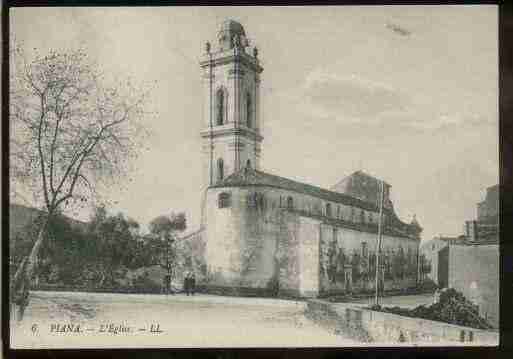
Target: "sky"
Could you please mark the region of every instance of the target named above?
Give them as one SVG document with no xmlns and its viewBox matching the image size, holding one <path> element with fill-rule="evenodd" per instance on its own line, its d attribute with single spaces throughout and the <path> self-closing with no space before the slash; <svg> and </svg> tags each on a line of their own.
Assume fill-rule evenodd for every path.
<svg viewBox="0 0 513 359">
<path fill-rule="evenodd" d="M 82 47 L 106 73 L 129 77 L 142 84 L 156 82 L 149 105 L 156 114 L 142 120 L 150 133 L 146 149 L 134 165 L 135 169 L 123 189 L 113 188 L 103 194 L 116 203 L 111 209 L 113 213 L 120 211 L 145 225 L 156 216 L 185 210 L 191 231 L 199 227 L 200 211 L 202 89 L 199 61 L 206 41 L 214 42 L 222 20 L 233 19 L 242 23 L 252 44 L 257 46 L 263 68 L 261 88 L 263 131 L 261 166 L 264 171 L 327 188 L 357 170 L 362 170 L 392 184 L 391 194 L 398 217 L 409 223 L 414 213 L 423 229 L 423 241 L 437 235 L 460 235 L 465 221 L 476 217 L 476 202 L 483 201 L 486 187 L 498 184 L 498 51 L 496 6 L 455 6 L 255 7 L 19 8 L 11 10 L 11 35 L 29 51 L 36 48 L 43 53 L 51 49 L 66 51 Z M 87 212 L 77 216 L 87 218 Z"/>
</svg>

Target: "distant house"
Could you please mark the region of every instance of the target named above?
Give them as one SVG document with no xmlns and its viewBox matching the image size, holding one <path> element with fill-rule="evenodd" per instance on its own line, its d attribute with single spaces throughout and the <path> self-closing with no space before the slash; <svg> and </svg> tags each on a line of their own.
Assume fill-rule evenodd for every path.
<svg viewBox="0 0 513 359">
<path fill-rule="evenodd" d="M 498 193 L 499 186 L 492 186 L 487 189 L 486 200 L 477 204 L 478 220 L 466 221 L 466 235 L 454 240 L 449 240 L 438 252 L 437 278 L 440 286 L 453 288 L 461 292 L 469 299 L 479 306 L 480 314 L 497 327 L 499 322 L 499 264 Z"/>
<path fill-rule="evenodd" d="M 482 243 L 487 242 L 493 242 L 497 240 L 499 228 L 499 185 L 487 187 L 485 200 L 477 204 L 477 219 L 472 221 L 466 221 L 465 226 L 465 236 L 469 238 L 470 241 Z"/>
<path fill-rule="evenodd" d="M 461 243 L 451 243 L 439 252 L 439 275 L 440 286 L 453 288 L 463 293 L 464 296 L 479 306 L 480 315 L 487 319 L 493 325 L 498 327 L 499 319 L 499 247 L 498 242 L 494 244 L 490 243 L 474 243 L 467 241 Z"/>
<path fill-rule="evenodd" d="M 457 240 L 457 237 L 445 237 L 439 236 L 427 241 L 423 242 L 420 247 L 421 256 L 423 255 L 425 259 L 430 266 L 431 270 L 427 275 L 428 278 L 438 285 L 439 285 L 438 274 L 438 257 L 439 253 L 443 248 L 447 247 L 449 242 Z"/>
</svg>

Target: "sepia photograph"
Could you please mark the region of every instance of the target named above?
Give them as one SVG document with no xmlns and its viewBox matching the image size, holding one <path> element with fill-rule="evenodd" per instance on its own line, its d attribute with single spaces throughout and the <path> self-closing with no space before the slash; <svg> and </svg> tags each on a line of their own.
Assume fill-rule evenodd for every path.
<svg viewBox="0 0 513 359">
<path fill-rule="evenodd" d="M 8 265 L 9 346 L 14 349 L 218 348 L 477 346 L 499 346 L 499 132 L 498 7 L 494 5 L 398 5 L 394 6 L 94 7 L 21 7 L 9 9 L 9 101 L 8 105 L 9 183 L 8 255 L 2 258 Z"/>
</svg>

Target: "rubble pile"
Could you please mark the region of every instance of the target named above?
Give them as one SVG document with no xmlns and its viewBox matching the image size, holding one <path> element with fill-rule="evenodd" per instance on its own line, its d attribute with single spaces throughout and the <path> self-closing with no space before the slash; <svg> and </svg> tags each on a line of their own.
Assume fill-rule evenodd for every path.
<svg viewBox="0 0 513 359">
<path fill-rule="evenodd" d="M 478 329 L 492 329 L 492 326 L 483 318 L 479 314 L 477 306 L 468 300 L 459 292 L 454 289 L 450 288 L 440 292 L 439 301 L 429 306 L 421 305 L 413 309 L 408 309 L 397 307 L 371 307 L 371 309 L 405 316 L 425 319 L 444 322 L 452 324 L 470 327 Z"/>
</svg>

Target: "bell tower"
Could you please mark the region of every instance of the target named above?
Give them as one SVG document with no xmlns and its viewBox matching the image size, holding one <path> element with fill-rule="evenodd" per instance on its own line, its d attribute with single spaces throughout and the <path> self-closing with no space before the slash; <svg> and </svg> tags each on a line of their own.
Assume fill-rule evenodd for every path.
<svg viewBox="0 0 513 359">
<path fill-rule="evenodd" d="M 201 135 L 202 139 L 203 175 L 203 182 L 205 187 L 213 185 L 229 175 L 242 169 L 247 166 L 258 170 L 260 166 L 261 143 L 263 139 L 261 134 L 260 105 L 260 75 L 264 69 L 260 66 L 257 47 L 250 48 L 243 26 L 238 22 L 231 20 L 223 22 L 217 34 L 217 41 L 214 46 L 207 42 L 200 64 L 202 70 L 203 94 L 203 114 Z"/>
</svg>

